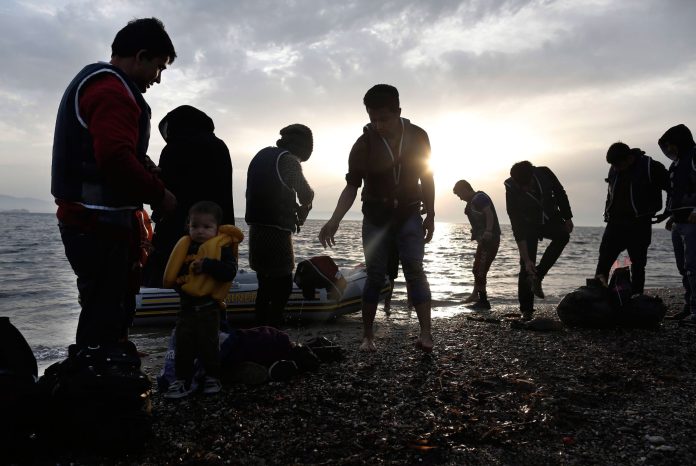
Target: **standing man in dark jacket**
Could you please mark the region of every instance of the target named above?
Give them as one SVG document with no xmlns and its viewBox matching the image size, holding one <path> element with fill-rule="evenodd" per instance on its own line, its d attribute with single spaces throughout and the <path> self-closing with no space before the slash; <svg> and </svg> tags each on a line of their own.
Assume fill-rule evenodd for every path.
<svg viewBox="0 0 696 466">
<path fill-rule="evenodd" d="M 430 143 L 426 132 L 401 116 L 398 90 L 391 85 L 379 84 L 372 87 L 365 95 L 363 101 L 371 122 L 363 128 L 363 133 L 356 141 L 350 153 L 345 185 L 331 219 L 321 228 L 319 239 L 324 247 L 335 245 L 334 237 L 342 219 L 355 200 L 358 188 L 365 183 L 362 193 L 363 211 L 362 239 L 368 278 L 363 290 L 362 302 L 363 338 L 360 349 L 366 351 L 376 351 L 373 326 L 380 291 L 384 286 L 389 263 L 390 245 L 395 241 L 402 266 L 410 299 L 416 310 L 420 326 L 420 334 L 415 346 L 426 352 L 432 351 L 433 345 L 431 330 L 431 296 L 429 284 L 423 268 L 424 245 L 432 239 L 434 228 L 434 180 L 428 165 L 430 154 Z M 425 207 L 426 219 L 420 218 L 421 201 Z"/>
<path fill-rule="evenodd" d="M 214 124 L 212 119 L 202 111 L 189 105 L 183 105 L 169 112 L 159 123 L 159 130 L 166 143 L 159 158 L 160 177 L 166 187 L 177 197 L 177 209 L 171 214 L 165 215 L 159 210 L 153 211 L 153 218 L 156 224 L 153 240 L 154 250 L 146 265 L 144 285 L 152 287 L 161 287 L 163 272 L 170 254 L 178 240 L 187 233 L 187 215 L 191 206 L 201 201 L 210 201 L 221 207 L 223 214 L 222 224 L 235 225 L 232 186 L 233 170 L 229 151 L 225 143 L 214 134 Z"/>
<path fill-rule="evenodd" d="M 662 191 L 667 189 L 669 178 L 666 168 L 660 163 L 645 155 L 643 151 L 636 148 L 632 149 L 622 142 L 616 142 L 609 147 L 606 157 L 607 162 L 611 165 L 607 178 L 608 188 L 604 218 L 607 223 L 600 246 L 596 277 L 606 285 L 609 278 L 609 272 L 612 264 L 623 250 L 627 251 L 631 261 L 632 289 L 633 293 L 643 294 L 648 247 L 651 243 L 652 231 L 652 219 L 662 207 Z"/>
<path fill-rule="evenodd" d="M 295 267 L 292 235 L 304 221 L 311 209 L 314 193 L 304 176 L 300 163 L 308 160 L 313 150 L 313 139 L 311 129 L 301 124 L 291 124 L 280 131 L 281 138 L 276 142 L 276 147 L 267 147 L 258 152 L 250 163 L 247 174 L 246 207 L 245 219 L 249 227 L 249 265 L 257 273 L 258 287 L 255 305 L 256 317 L 259 324 L 280 327 L 283 322 L 283 313 L 292 289 L 292 272 Z"/>
<path fill-rule="evenodd" d="M 504 182 L 506 190 L 506 205 L 513 232 L 520 254 L 520 268 L 518 284 L 518 297 L 520 304 L 520 311 L 524 320 L 531 320 L 534 311 L 533 304 L 535 295 L 543 300 L 542 280 L 556 262 L 569 240 L 569 236 L 573 229 L 572 214 L 565 190 L 553 172 L 548 167 L 536 167 L 526 160 L 513 165 L 510 172 L 511 177 Z M 535 265 L 538 243 L 543 237 L 551 240 L 538 265 Z"/>
<path fill-rule="evenodd" d="M 58 206 L 57 216 L 66 255 L 76 275 L 81 308 L 76 337 L 78 347 L 112 345 L 124 340 L 133 317 L 139 281 L 134 279 L 133 273 L 139 242 L 135 212 L 146 202 L 165 212 L 173 211 L 176 203 L 174 196 L 153 173 L 154 165 L 146 154 L 150 135 L 150 108 L 142 96 L 150 86 L 160 82 L 161 72 L 177 57 L 173 45 L 161 22 L 157 18 L 135 19 L 118 32 L 112 45 L 111 61 L 87 65 L 69 84 L 59 105 L 53 146 L 51 190 Z"/>
<path fill-rule="evenodd" d="M 691 132 L 685 125 L 681 124 L 671 128 L 659 139 L 658 143 L 662 151 L 672 162 L 669 168 L 670 182 L 667 199 L 667 210 L 672 214 L 667 223 L 667 229 L 671 229 L 672 239 L 677 267 L 681 275 L 685 292 L 685 301 L 682 311 L 671 317 L 680 320 L 684 319 L 684 324 L 696 326 L 696 145 Z"/>
</svg>

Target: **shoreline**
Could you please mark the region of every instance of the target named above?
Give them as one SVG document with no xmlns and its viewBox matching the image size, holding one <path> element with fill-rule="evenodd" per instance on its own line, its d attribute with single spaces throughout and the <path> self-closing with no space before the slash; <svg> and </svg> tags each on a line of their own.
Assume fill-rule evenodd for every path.
<svg viewBox="0 0 696 466">
<path fill-rule="evenodd" d="M 613 329 L 598 330 L 565 328 L 551 332 L 514 329 L 507 320 L 469 319 L 466 314 L 433 321 L 436 349 L 430 356 L 414 349 L 417 322 L 380 319 L 376 334 L 377 354 L 359 353 L 360 317 L 339 329 L 319 326 L 305 328 L 296 334 L 301 342 L 322 333 L 346 349 L 345 361 L 322 365 L 316 373 L 307 373 L 287 382 L 270 382 L 260 386 L 226 385 L 221 394 L 209 398 L 199 395 L 175 402 L 153 394 L 154 436 L 142 451 L 118 457 L 74 457 L 66 459 L 76 464 L 378 464 L 693 464 L 696 460 L 696 406 L 691 388 L 696 385 L 696 370 L 694 329 L 679 327 L 675 321 L 664 321 L 659 330 Z M 680 289 L 647 290 L 646 294 L 662 296 L 671 314 L 680 308 Z M 152 354 L 142 362 L 152 377 L 162 355 Z M 539 305 L 537 316 L 556 318 L 554 304 Z M 498 318 L 512 311 L 509 306 L 494 309 L 492 315 Z"/>
</svg>

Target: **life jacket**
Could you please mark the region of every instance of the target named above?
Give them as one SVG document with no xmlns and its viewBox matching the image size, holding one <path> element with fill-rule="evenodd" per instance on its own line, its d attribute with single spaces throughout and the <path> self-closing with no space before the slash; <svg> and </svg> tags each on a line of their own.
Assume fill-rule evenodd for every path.
<svg viewBox="0 0 696 466">
<path fill-rule="evenodd" d="M 417 209 L 421 200 L 421 190 L 419 182 L 427 163 L 428 154 L 423 153 L 421 144 L 415 141 L 417 131 L 424 131 L 405 118 L 401 118 L 402 128 L 402 138 L 400 142 L 400 153 L 394 154 L 386 141 L 374 128 L 371 123 L 363 127 L 363 137 L 367 138 L 368 154 L 369 163 L 365 175 L 365 183 L 362 193 L 363 208 L 370 208 L 366 204 L 378 204 L 391 209 L 402 207 L 411 206 Z"/>
<path fill-rule="evenodd" d="M 196 254 L 188 255 L 191 239 L 189 235 L 183 236 L 174 247 L 166 266 L 163 279 L 163 286 L 167 288 L 178 286 L 189 296 L 198 297 L 209 296 L 215 300 L 223 310 L 226 306 L 224 301 L 229 291 L 232 282 L 219 282 L 206 273 L 194 274 L 190 271 L 190 265 L 194 260 L 206 258 L 220 260 L 222 247 L 232 246 L 234 257 L 238 257 L 238 244 L 243 240 L 244 236 L 240 229 L 233 225 L 221 225 L 217 236 L 201 244 Z M 180 276 L 179 273 L 185 265 L 188 271 L 185 275 Z"/>
<path fill-rule="evenodd" d="M 624 175 L 630 177 L 630 195 L 631 205 L 636 217 L 650 216 L 651 217 L 662 208 L 662 190 L 653 182 L 652 175 L 652 158 L 648 156 L 642 155 L 636 158 L 630 172 Z M 607 179 L 608 187 L 607 198 L 604 215 L 605 221 L 610 220 L 609 213 L 612 204 L 614 200 L 614 191 L 619 173 L 612 167 L 609 171 Z"/>
<path fill-rule="evenodd" d="M 519 202 L 519 211 L 516 212 L 524 222 L 533 225 L 540 225 L 559 220 L 559 219 L 568 220 L 564 214 L 560 205 L 553 191 L 554 184 L 551 174 L 551 170 L 546 167 L 533 167 L 533 182 L 536 184 L 538 197 L 528 192 L 524 191 L 512 177 L 508 178 L 504 183 L 506 190 L 511 192 Z"/>
<path fill-rule="evenodd" d="M 296 192 L 283 181 L 279 171 L 279 161 L 282 156 L 291 156 L 290 152 L 282 148 L 274 147 L 267 147 L 258 152 L 250 163 L 247 174 L 246 207 L 245 219 L 247 224 L 270 226 L 283 230 L 292 232 L 296 232 Z"/>
<path fill-rule="evenodd" d="M 473 203 L 473 197 L 472 201 L 468 202 L 464 212 L 466 214 L 471 226 L 471 240 L 480 240 L 485 230 L 486 224 L 486 219 L 485 214 L 481 211 L 477 210 Z M 493 231 L 492 232 L 494 237 L 500 237 L 501 233 L 496 211 L 492 201 L 486 193 L 482 191 L 477 191 L 474 196 L 485 196 L 490 201 L 490 207 L 494 217 Z"/>
<path fill-rule="evenodd" d="M 142 207 L 141 202 L 128 199 L 106 184 L 97 167 L 92 139 L 85 122 L 79 112 L 79 95 L 84 86 L 95 76 L 102 76 L 107 73 L 117 76 L 122 82 L 141 110 L 139 122 L 139 135 L 136 150 L 137 159 L 144 162 L 149 142 L 151 111 L 141 92 L 128 76 L 120 69 L 107 63 L 100 62 L 88 65 L 79 72 L 67 87 L 60 104 L 56 122 L 53 147 L 51 191 L 54 197 L 61 200 L 80 203 L 89 208 L 104 210 L 136 209 Z"/>
</svg>

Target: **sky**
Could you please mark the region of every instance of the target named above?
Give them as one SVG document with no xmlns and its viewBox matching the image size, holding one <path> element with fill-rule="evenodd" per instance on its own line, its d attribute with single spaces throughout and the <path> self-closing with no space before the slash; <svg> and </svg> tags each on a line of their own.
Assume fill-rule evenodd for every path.
<svg viewBox="0 0 696 466">
<path fill-rule="evenodd" d="M 400 90 L 402 115 L 429 132 L 432 148 L 431 164 L 436 181 L 436 220 L 463 223 L 463 203 L 451 193 L 454 183 L 461 178 L 491 195 L 502 222 L 506 222 L 504 182 L 513 163 L 522 160 L 551 167 L 566 188 L 577 225 L 601 225 L 606 189 L 606 149 L 620 140 L 667 164 L 656 141 L 668 127 L 682 122 L 696 130 L 696 2 L 689 0 L 583 0 L 567 1 L 441 0 L 365 1 L 277 0 L 2 1 L 0 11 L 0 194 L 50 200 L 51 150 L 56 111 L 65 86 L 86 63 L 110 60 L 110 45 L 116 32 L 133 18 L 156 16 L 163 21 L 179 56 L 145 96 L 153 111 L 153 128 L 172 109 L 185 103 L 201 109 L 214 119 L 217 135 L 229 145 L 234 171 L 234 202 L 239 216 L 244 210 L 247 167 L 255 152 L 276 142 L 280 128 L 292 123 L 304 123 L 314 131 L 314 152 L 302 168 L 316 194 L 311 218 L 328 218 L 343 188 L 349 151 L 368 119 L 361 99 L 373 84 L 388 82 Z M 150 155 L 156 162 L 165 143 L 155 130 L 150 142 Z M 360 215 L 358 199 L 350 215 Z"/>
</svg>

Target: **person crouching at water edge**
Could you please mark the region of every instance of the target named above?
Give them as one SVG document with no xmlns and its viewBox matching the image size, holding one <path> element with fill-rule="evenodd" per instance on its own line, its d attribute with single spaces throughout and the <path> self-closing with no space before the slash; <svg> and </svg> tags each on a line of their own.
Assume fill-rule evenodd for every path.
<svg viewBox="0 0 696 466">
<path fill-rule="evenodd" d="M 170 385 L 163 397 L 171 399 L 183 398 L 190 394 L 194 368 L 194 358 L 199 357 L 205 370 L 202 391 L 206 394 L 213 394 L 221 391 L 219 349 L 220 309 L 225 307 L 224 301 L 238 268 L 237 256 L 239 243 L 243 238 L 242 231 L 232 225 L 220 225 L 223 217 L 222 209 L 213 202 L 203 201 L 195 204 L 189 210 L 189 234 L 180 239 L 174 248 L 165 269 L 163 283 L 165 287 L 176 289 L 180 296 L 181 307 L 177 317 L 175 332 L 175 369 L 176 381 Z"/>
<path fill-rule="evenodd" d="M 518 246 L 520 257 L 520 269 L 518 283 L 518 296 L 522 320 L 531 320 L 534 312 L 534 295 L 543 299 L 542 280 L 560 256 L 569 240 L 569 236 L 573 229 L 572 214 L 570 206 L 565 190 L 553 172 L 547 167 L 536 167 L 527 160 L 513 165 L 510 172 L 511 177 L 504 182 L 506 190 L 506 206 L 515 240 Z M 551 240 L 538 265 L 535 265 L 538 243 L 543 237 Z"/>
<path fill-rule="evenodd" d="M 363 99 L 370 121 L 363 129 L 363 133 L 354 144 L 349 156 L 346 184 L 331 218 L 321 229 L 319 239 L 324 248 L 335 245 L 335 236 L 341 220 L 352 205 L 363 182 L 362 198 L 363 206 L 362 239 L 368 278 L 363 290 L 362 302 L 363 338 L 360 350 L 376 351 L 373 326 L 380 290 L 384 286 L 389 260 L 389 242 L 395 241 L 406 281 L 409 297 L 416 310 L 420 326 L 420 334 L 415 346 L 426 352 L 432 351 L 433 345 L 431 330 L 431 296 L 429 284 L 423 268 L 424 245 L 431 240 L 434 229 L 434 180 L 428 166 L 430 145 L 427 133 L 401 116 L 398 90 L 391 85 L 379 84 L 368 90 Z M 426 216 L 423 221 L 420 214 L 421 200 L 425 206 Z"/>
<path fill-rule="evenodd" d="M 301 124 L 292 124 L 280 130 L 280 138 L 276 143 L 277 147 L 267 147 L 258 152 L 250 162 L 247 177 L 245 221 L 249 226 L 249 265 L 257 273 L 258 289 L 255 304 L 257 324 L 278 327 L 283 325 L 283 313 L 293 287 L 292 272 L 295 267 L 292 234 L 298 231 L 311 209 L 314 193 L 303 174 L 301 164 L 310 158 L 313 148 L 313 137 L 310 128 Z"/>
<path fill-rule="evenodd" d="M 501 232 L 497 215 L 491 198 L 485 193 L 481 191 L 475 191 L 466 180 L 460 180 L 454 186 L 453 193 L 467 203 L 465 211 L 471 226 L 471 240 L 478 242 L 473 265 L 474 288 L 471 294 L 464 302 L 468 303 L 475 302 L 469 308 L 475 310 L 489 310 L 491 306 L 488 300 L 486 287 L 487 281 L 487 274 L 499 248 Z"/>
</svg>

